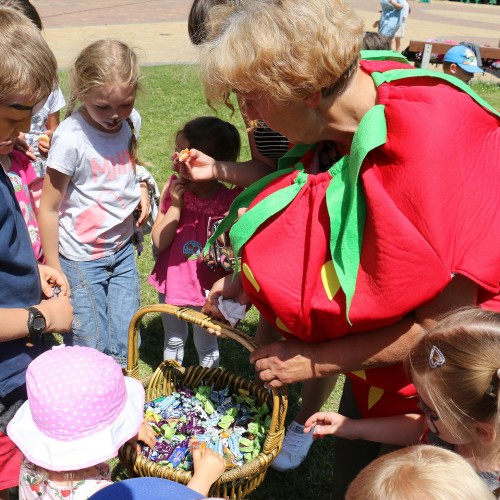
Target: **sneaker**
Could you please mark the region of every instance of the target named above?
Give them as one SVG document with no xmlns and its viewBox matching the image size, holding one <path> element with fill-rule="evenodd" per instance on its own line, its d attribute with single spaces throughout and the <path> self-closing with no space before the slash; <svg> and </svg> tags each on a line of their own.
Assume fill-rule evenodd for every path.
<svg viewBox="0 0 500 500">
<path fill-rule="evenodd" d="M 294 421 L 288 427 L 281 452 L 271 464 L 270 466 L 274 469 L 281 472 L 294 469 L 300 466 L 306 457 L 313 441 L 313 432 L 304 433 L 304 426 Z"/>
</svg>

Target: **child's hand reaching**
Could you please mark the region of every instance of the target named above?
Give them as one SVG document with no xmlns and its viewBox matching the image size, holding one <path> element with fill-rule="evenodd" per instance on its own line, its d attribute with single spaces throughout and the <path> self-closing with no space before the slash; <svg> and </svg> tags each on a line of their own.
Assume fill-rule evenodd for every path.
<svg viewBox="0 0 500 500">
<path fill-rule="evenodd" d="M 193 448 L 191 450 L 193 458 L 194 471 L 193 476 L 187 485 L 190 488 L 205 496 L 207 496 L 211 486 L 223 473 L 225 469 L 225 460 L 219 453 L 207 448 Z"/>
<path fill-rule="evenodd" d="M 355 433 L 355 421 L 335 412 L 318 412 L 314 414 L 306 421 L 304 431 L 306 433 L 313 432 L 313 439 L 323 438 L 325 435 L 332 434 L 342 438 L 351 439 L 356 439 L 357 437 Z"/>
<path fill-rule="evenodd" d="M 142 423 L 136 436 L 129 440 L 130 445 L 131 443 L 139 454 L 141 451 L 138 441 L 140 441 L 147 445 L 151 449 L 155 447 L 156 442 L 156 438 L 155 433 L 151 426 L 144 420 Z"/>
</svg>

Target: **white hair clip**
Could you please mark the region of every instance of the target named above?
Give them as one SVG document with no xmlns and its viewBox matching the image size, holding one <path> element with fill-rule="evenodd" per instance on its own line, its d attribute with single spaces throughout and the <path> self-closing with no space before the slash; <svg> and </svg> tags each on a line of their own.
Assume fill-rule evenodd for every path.
<svg viewBox="0 0 500 500">
<path fill-rule="evenodd" d="M 432 368 L 436 368 L 443 365 L 445 362 L 445 357 L 444 355 L 438 347 L 433 345 L 430 352 L 429 357 L 429 367 Z"/>
</svg>

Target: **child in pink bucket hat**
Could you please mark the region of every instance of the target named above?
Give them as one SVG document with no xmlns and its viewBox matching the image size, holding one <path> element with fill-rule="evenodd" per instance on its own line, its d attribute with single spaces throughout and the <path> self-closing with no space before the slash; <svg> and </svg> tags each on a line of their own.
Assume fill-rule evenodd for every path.
<svg viewBox="0 0 500 500">
<path fill-rule="evenodd" d="M 113 358 L 91 348 L 77 346 L 73 347 L 57 346 L 39 356 L 29 365 L 26 376 L 28 399 L 17 412 L 7 427 L 7 434 L 23 453 L 25 458 L 20 475 L 20 498 L 74 499 L 87 498 L 99 489 L 110 484 L 109 468 L 105 461 L 116 456 L 120 446 L 131 439 L 143 440 L 154 447 L 154 432 L 143 420 L 144 389 L 139 381 L 123 375 L 120 367 Z"/>
</svg>

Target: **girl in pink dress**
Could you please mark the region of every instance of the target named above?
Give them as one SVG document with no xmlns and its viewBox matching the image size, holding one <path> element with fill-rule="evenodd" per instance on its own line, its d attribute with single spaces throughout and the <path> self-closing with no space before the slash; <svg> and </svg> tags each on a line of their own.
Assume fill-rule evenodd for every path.
<svg viewBox="0 0 500 500">
<path fill-rule="evenodd" d="M 160 211 L 152 229 L 152 237 L 153 243 L 159 253 L 157 261 L 148 281 L 159 293 L 159 302 L 180 306 L 188 306 L 198 310 L 205 302 L 206 293 L 219 278 L 227 273 L 219 267 L 212 271 L 200 257 L 207 240 L 207 228 L 211 219 L 223 216 L 236 196 L 240 193 L 240 189 L 230 189 L 217 180 L 189 181 L 172 176 L 162 190 L 160 201 Z M 219 161 L 236 161 L 240 150 L 240 135 L 233 125 L 218 118 L 206 116 L 194 119 L 186 123 L 177 133 L 174 160 L 181 161 L 188 158 L 179 157 L 180 152 L 189 155 L 189 148 L 195 148 Z M 188 324 L 170 315 L 162 314 L 165 335 L 163 359 L 174 359 L 182 364 L 184 353 L 184 347 L 188 334 Z M 193 325 L 194 342 L 199 356 L 199 365 L 207 367 L 217 367 L 219 363 L 219 353 L 216 337 L 208 335 L 203 329 Z"/>
</svg>

